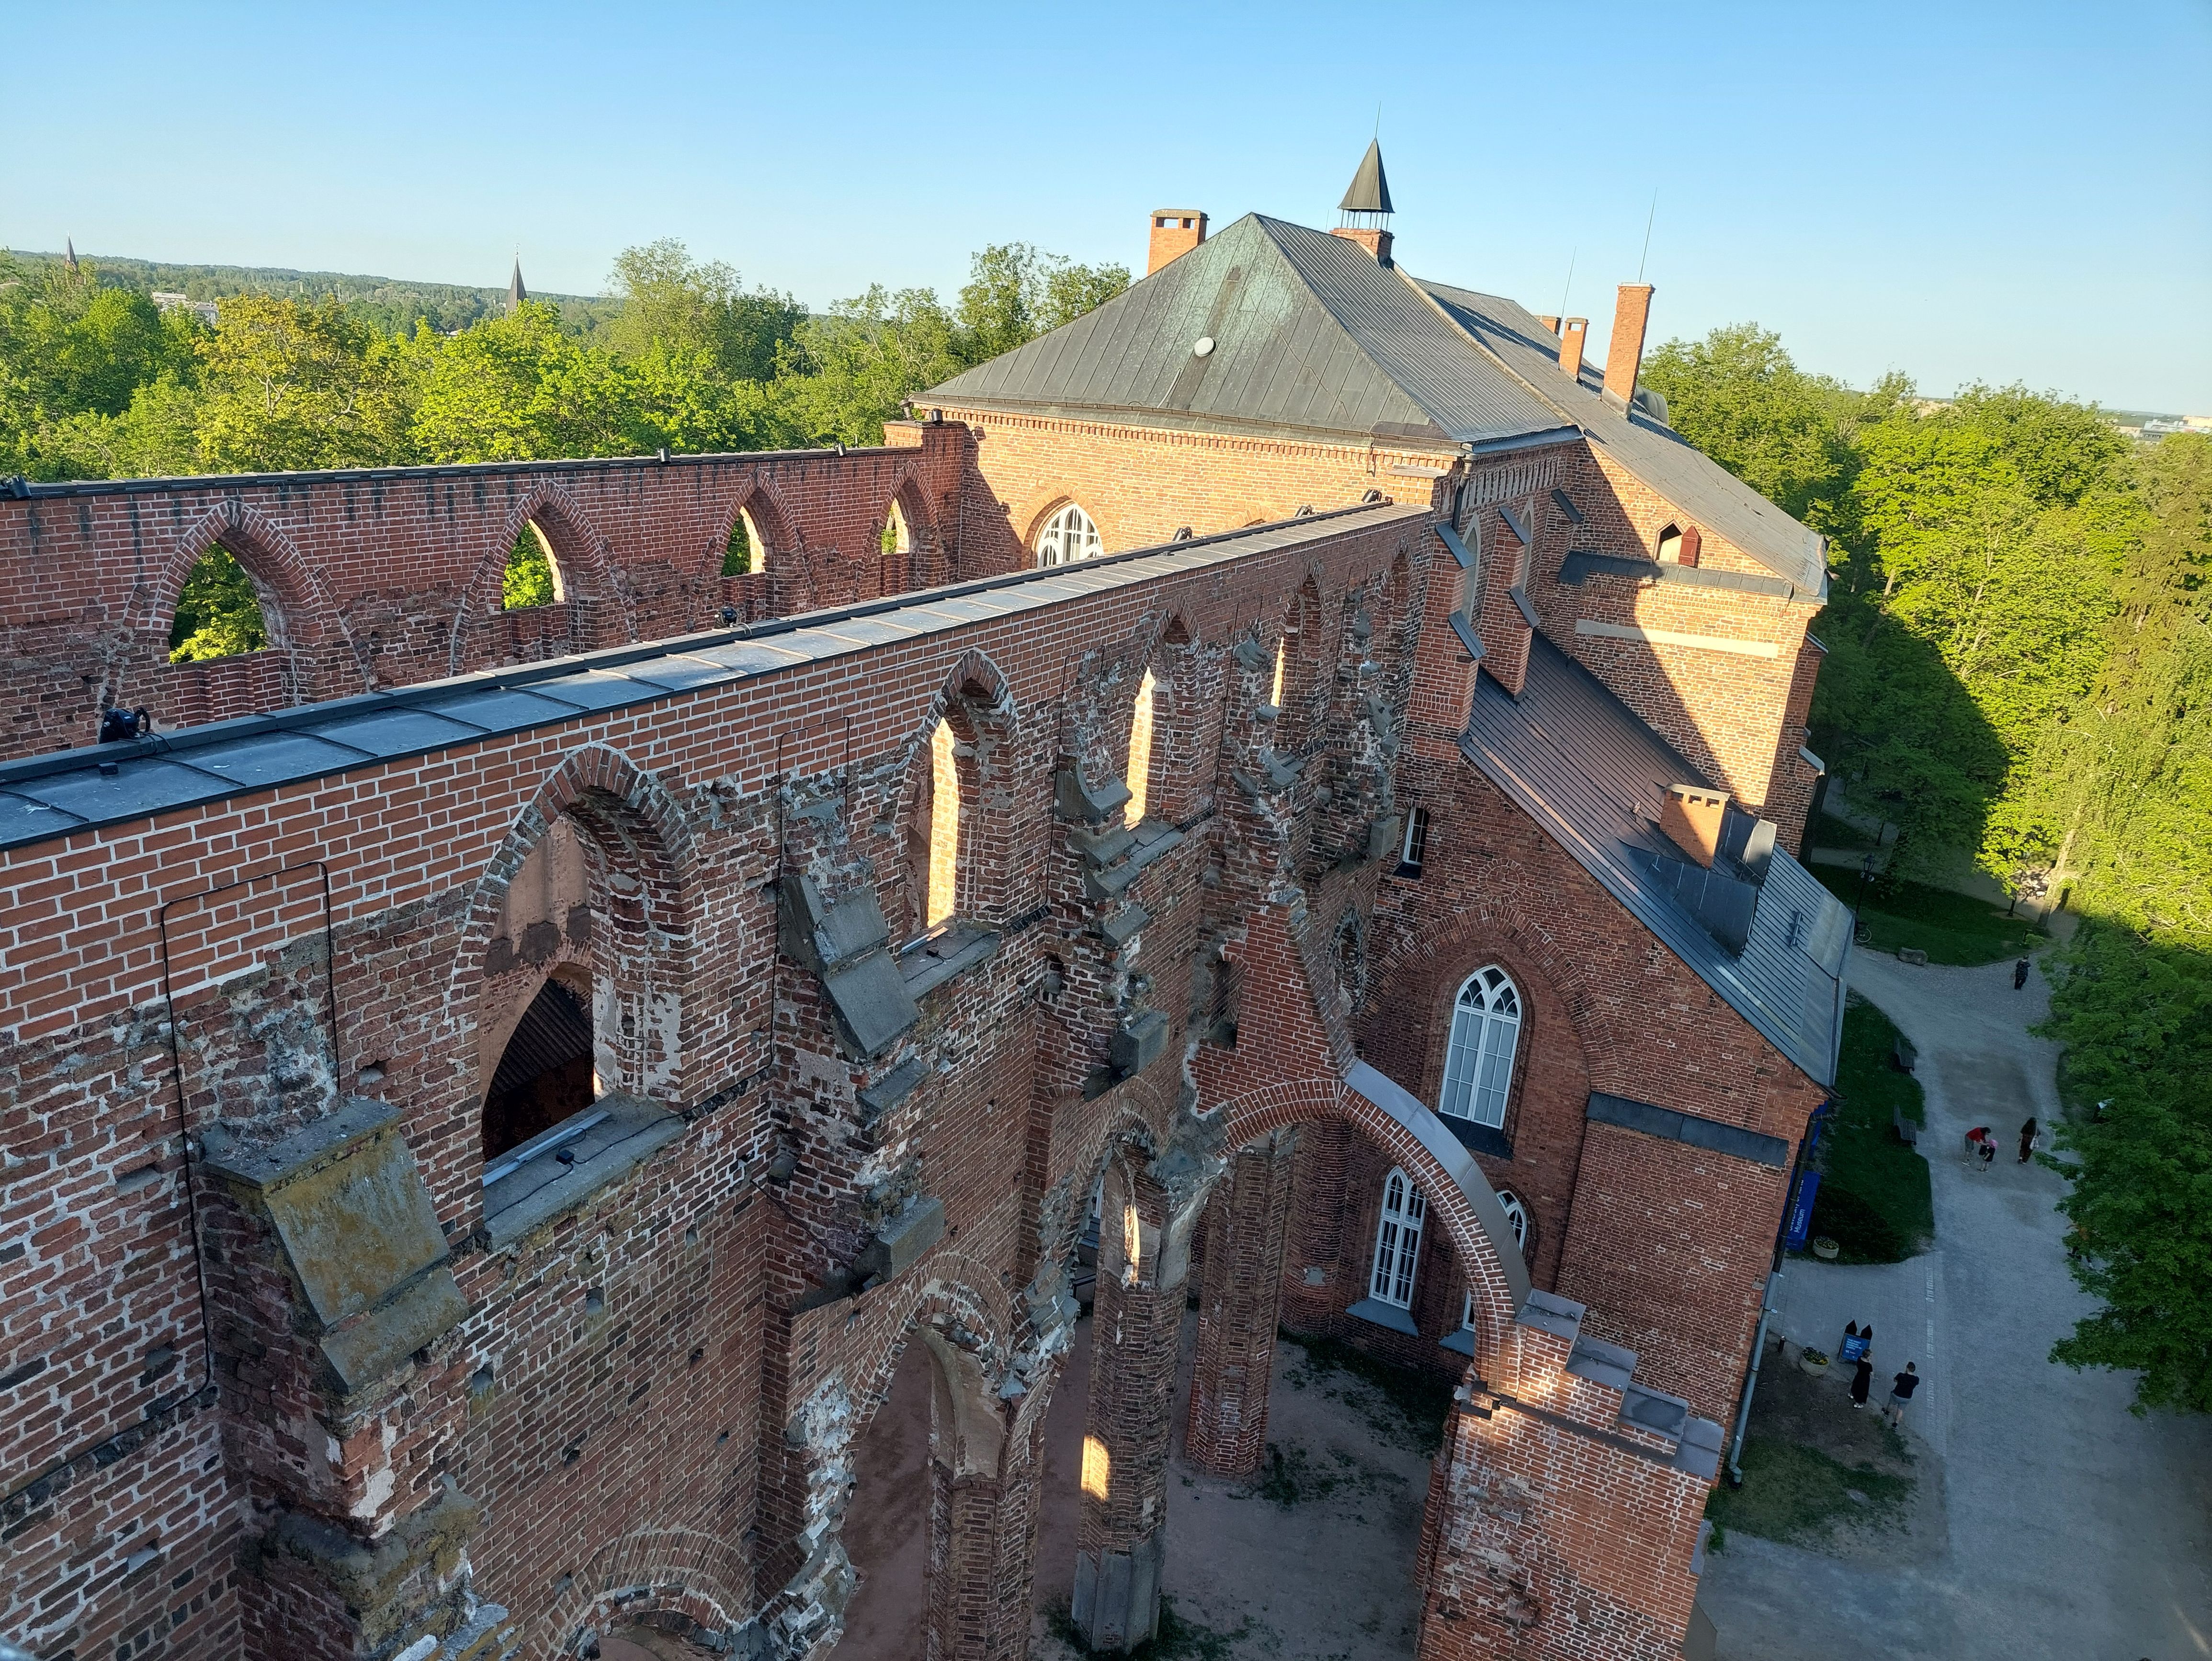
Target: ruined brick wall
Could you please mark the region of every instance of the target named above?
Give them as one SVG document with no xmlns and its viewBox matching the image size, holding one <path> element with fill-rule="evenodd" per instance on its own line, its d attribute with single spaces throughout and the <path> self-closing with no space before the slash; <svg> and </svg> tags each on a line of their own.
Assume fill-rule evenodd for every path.
<svg viewBox="0 0 2212 1661">
<path fill-rule="evenodd" d="M 807 1631 L 809 1541 L 837 1516 L 839 1453 L 864 1428 L 900 1348 L 923 1329 L 975 1368 L 975 1396 L 1007 1415 L 987 1506 L 975 1471 L 947 1472 L 960 1511 L 1030 1505 L 1025 1465 L 1066 1342 L 1059 1294 L 1092 1180 L 1110 1153 L 1167 1159 L 1189 1116 L 1179 1078 L 1198 960 L 1220 935 L 1225 757 L 1243 758 L 1265 727 L 1266 654 L 1252 627 L 1310 569 L 1332 596 L 1426 578 L 1417 515 L 1387 515 L 1370 528 L 1330 528 L 1217 570 L 1117 587 L 1037 614 L 938 629 L 829 661 L 12 850 L 0 862 L 8 916 L 0 1018 L 10 1092 L 6 1237 L 15 1253 L 0 1334 L 14 1381 L 1 1441 L 12 1524 L 40 1549 L 10 1557 L 4 1616 L 42 1646 L 164 1622 L 246 1654 L 390 1653 L 418 1628 L 462 1620 L 469 1593 L 504 1604 L 534 1656 L 614 1615 L 660 1608 L 710 1625 L 778 1611 Z M 156 914 L 194 920 L 171 960 L 196 1158 L 240 1157 L 357 1098 L 394 1109 L 469 1313 L 373 1385 L 333 1393 L 280 1238 L 247 1202 L 181 1161 Z M 615 993 L 617 1084 L 683 1116 L 677 1135 L 639 1165 L 512 1240 L 487 1232 L 479 1118 L 487 1020 L 507 1020 L 532 967 L 525 946 L 544 897 L 514 889 L 556 819 L 594 846 L 592 963 Z M 840 1040 L 818 978 L 777 950 L 776 883 L 897 884 L 883 834 L 915 737 L 951 699 L 1006 711 L 967 858 L 1000 873 L 981 905 L 997 951 L 921 996 L 922 1020 L 894 1051 L 857 1063 Z M 1056 800 L 1055 769 L 1079 761 L 1095 784 L 1127 766 L 1129 700 L 1147 663 L 1177 689 L 1156 747 L 1157 855 L 1079 855 Z M 913 1270 L 866 1285 L 855 1256 L 908 1199 L 942 1204 L 944 1236 Z M 955 1543 L 1001 1621 L 1028 1618 L 1026 1548 L 968 1530 Z M 1152 1013 L 1164 1018 L 1154 1062 L 1127 1080 L 1108 1068 L 1117 1031 Z M 1361 755 L 1372 736 L 1322 726 L 1309 736 L 1314 761 Z M 879 1113 L 858 1097 L 912 1060 L 924 1078 Z M 132 1579 L 131 1537 L 159 1528 L 166 1579 Z M 68 1486 L 27 1481 L 102 1432 Z M 1279 974 L 1247 989 L 1247 1017 L 1265 1028 Z M 211 1293 L 204 1340 L 187 1182 Z M 322 1016 L 326 961 L 337 1021 Z"/>
<path fill-rule="evenodd" d="M 969 439 L 959 427 L 900 423 L 884 449 L 540 463 L 33 486 L 29 499 L 0 502 L 0 566 L 12 574 L 0 600 L 0 705 L 9 711 L 0 755 L 24 755 L 92 741 L 101 707 L 147 705 L 165 728 L 716 626 L 726 606 L 745 620 L 846 603 L 945 580 L 957 551 Z M 166 660 L 178 596 L 191 566 L 216 545 L 231 551 L 256 583 L 273 640 L 269 650 L 206 663 L 172 665 Z M 556 605 L 502 611 L 500 582 L 512 545 L 526 520 L 544 532 L 566 593 Z M 720 575 L 731 528 L 742 508 L 760 535 L 764 572 L 726 579 Z M 880 534 L 896 502 L 913 546 L 886 557 Z"/>
</svg>

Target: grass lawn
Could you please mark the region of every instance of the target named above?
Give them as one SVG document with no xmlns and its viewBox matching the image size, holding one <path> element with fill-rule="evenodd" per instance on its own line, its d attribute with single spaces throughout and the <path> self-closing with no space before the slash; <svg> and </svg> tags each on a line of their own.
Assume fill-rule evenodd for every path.
<svg viewBox="0 0 2212 1661">
<path fill-rule="evenodd" d="M 1924 1124 L 1923 1091 L 1917 1080 L 1892 1068 L 1890 1058 L 1899 1030 L 1877 1007 L 1852 992 L 1848 995 L 1835 1093 L 1838 1102 L 1835 1118 L 1823 1141 L 1820 1157 L 1823 1180 L 1815 1202 L 1813 1233 L 1834 1238 L 1842 1248 L 1838 1262 L 1857 1263 L 1901 1262 L 1932 1243 L 1934 1228 L 1929 1165 L 1922 1154 L 1896 1140 L 1892 1110 L 1901 1108 L 1907 1120 Z"/>
<path fill-rule="evenodd" d="M 1880 1524 L 1893 1520 L 1912 1494 L 1915 1478 L 1881 1471 L 1870 1463 L 1848 1466 L 1816 1448 L 1769 1435 L 1748 1436 L 1741 1461 L 1745 1480 L 1740 1489 L 1720 1484 L 1709 1497 L 1705 1512 L 1719 1530 L 1737 1530 L 1786 1543 L 1804 1545 L 1821 1542 L 1834 1524 L 1845 1520 Z"/>
<path fill-rule="evenodd" d="M 1972 966 L 2017 957 L 2048 942 L 2049 935 L 2023 917 L 2005 916 L 2004 910 L 1975 897 L 1902 880 L 1888 893 L 1878 895 L 1871 885 L 1860 916 L 1869 948 L 1893 953 L 1901 946 L 1925 950 L 1931 964 Z M 1862 879 L 1855 868 L 1822 865 L 1810 867 L 1814 874 L 1849 907 L 1858 896 Z"/>
</svg>

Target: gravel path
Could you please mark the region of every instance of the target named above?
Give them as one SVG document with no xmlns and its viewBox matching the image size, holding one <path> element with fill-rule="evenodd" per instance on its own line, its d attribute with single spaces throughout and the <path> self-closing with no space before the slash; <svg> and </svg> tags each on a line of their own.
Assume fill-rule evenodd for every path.
<svg viewBox="0 0 2212 1661">
<path fill-rule="evenodd" d="M 2055 1046 L 2026 1031 L 2048 1008 L 2041 975 L 2014 993 L 2008 963 L 1973 969 L 1904 966 L 1892 958 L 1857 953 L 1851 983 L 1900 1026 L 1920 1051 L 1937 1234 L 1936 1249 L 1902 1264 L 1859 1269 L 1792 1262 L 1780 1297 L 1781 1328 L 1790 1339 L 1833 1351 L 1846 1319 L 1873 1320 L 1879 1380 L 1912 1359 L 1928 1378 L 1906 1420 L 1946 1493 L 1948 1550 L 1875 1568 L 1737 1535 L 1706 1570 L 1702 1602 L 1718 1628 L 1723 1661 L 1783 1661 L 1852 1652 L 1899 1657 L 2201 1661 L 2212 1657 L 2212 1425 L 2163 1415 L 2130 1415 L 2130 1380 L 2106 1372 L 2075 1373 L 2046 1360 L 2051 1344 L 2093 1307 L 2066 1273 L 2057 1175 L 2012 1158 L 2021 1120 L 2056 1118 Z M 1990 1123 L 2002 1150 L 1994 1169 L 1970 1168 L 1959 1154 L 1966 1129 Z"/>
</svg>

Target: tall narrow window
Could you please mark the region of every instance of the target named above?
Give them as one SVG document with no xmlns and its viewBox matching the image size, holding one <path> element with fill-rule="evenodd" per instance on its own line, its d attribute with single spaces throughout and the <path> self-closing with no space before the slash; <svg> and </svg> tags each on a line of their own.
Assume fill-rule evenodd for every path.
<svg viewBox="0 0 2212 1661">
<path fill-rule="evenodd" d="M 933 928 L 952 916 L 956 910 L 962 806 L 954 735 L 949 723 L 940 719 L 932 734 L 930 773 L 931 787 L 927 896 L 923 921 L 925 928 Z"/>
<path fill-rule="evenodd" d="M 878 537 L 879 553 L 885 556 L 909 550 L 911 546 L 910 533 L 905 517 L 897 502 L 894 501 L 891 504 Z"/>
<path fill-rule="evenodd" d="M 1278 710 L 1281 708 L 1284 691 L 1287 641 L 1287 633 L 1279 638 L 1274 657 L 1268 703 Z"/>
<path fill-rule="evenodd" d="M 1521 1017 L 1517 990 L 1502 969 L 1494 965 L 1478 970 L 1462 984 L 1455 999 L 1438 1112 L 1496 1129 L 1504 1126 Z"/>
<path fill-rule="evenodd" d="M 217 659 L 262 650 L 270 643 L 264 615 L 252 581 L 228 551 L 218 545 L 210 547 L 188 572 L 177 601 L 170 642 L 169 660 L 179 663 Z"/>
<path fill-rule="evenodd" d="M 1420 875 L 1425 856 L 1430 816 L 1426 809 L 1416 806 L 1408 812 L 1401 855 L 1401 862 L 1395 874 L 1400 878 L 1414 879 Z"/>
<path fill-rule="evenodd" d="M 1042 567 L 1074 563 L 1097 557 L 1101 551 L 1100 537 L 1096 525 L 1080 507 L 1071 502 L 1052 514 L 1039 533 L 1037 544 L 1037 564 Z"/>
<path fill-rule="evenodd" d="M 1153 739 L 1156 684 L 1154 674 L 1148 669 L 1141 678 L 1133 705 L 1126 782 L 1129 794 L 1124 813 L 1125 825 L 1134 827 L 1145 816 L 1148 803 L 1148 789 Z"/>
<path fill-rule="evenodd" d="M 502 609 L 514 610 L 555 604 L 565 598 L 559 568 L 553 557 L 550 541 L 535 520 L 526 520 L 517 534 L 507 559 L 502 583 Z"/>
<path fill-rule="evenodd" d="M 748 512 L 741 508 L 732 524 L 726 546 L 720 575 L 726 576 L 744 575 L 765 569 L 764 549 Z"/>
<path fill-rule="evenodd" d="M 1370 1295 L 1376 1300 L 1404 1310 L 1411 1307 L 1426 1200 L 1401 1169 L 1393 1169 L 1385 1181 L 1370 1281 Z"/>
</svg>

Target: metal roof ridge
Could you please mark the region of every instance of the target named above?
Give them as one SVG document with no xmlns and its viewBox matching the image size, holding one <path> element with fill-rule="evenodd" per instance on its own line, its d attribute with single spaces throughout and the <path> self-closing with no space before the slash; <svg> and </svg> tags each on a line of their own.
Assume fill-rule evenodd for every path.
<svg viewBox="0 0 2212 1661">
<path fill-rule="evenodd" d="M 1589 436 L 1580 417 L 1557 397 L 1522 374 L 1477 334 L 1467 327 L 1428 287 L 1425 281 L 1394 265 L 1393 270 L 1460 336 L 1468 341 L 1475 350 L 1540 401 L 1555 411 L 1584 437 Z"/>
</svg>

